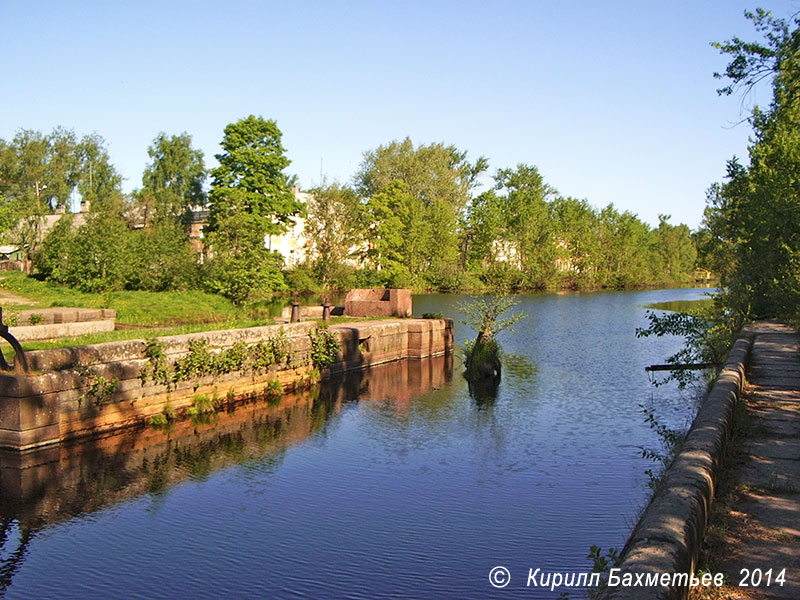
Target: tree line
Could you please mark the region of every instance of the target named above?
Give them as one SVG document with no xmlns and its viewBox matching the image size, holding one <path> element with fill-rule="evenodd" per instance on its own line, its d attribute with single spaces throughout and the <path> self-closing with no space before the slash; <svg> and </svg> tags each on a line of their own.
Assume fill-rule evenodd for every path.
<svg viewBox="0 0 800 600">
<path fill-rule="evenodd" d="M 350 183 L 325 183 L 311 190 L 307 202 L 300 202 L 290 190 L 296 180 L 286 173 L 290 164 L 276 122 L 251 115 L 225 127 L 215 169 L 207 170 L 202 152 L 192 147 L 191 136 L 159 134 L 150 145 L 141 187 L 126 196 L 121 189 L 122 178 L 111 162 L 104 140 L 96 135 L 81 137 L 61 127 L 48 134 L 21 129 L 11 141 L 0 140 L 0 240 L 22 247 L 27 267 L 34 275 L 94 293 L 125 289 L 161 290 L 202 288 L 243 304 L 279 291 L 338 291 L 354 287 L 384 286 L 447 291 L 501 287 L 509 290 L 623 288 L 691 281 L 696 259 L 696 240 L 686 225 L 672 225 L 664 214 L 654 229 L 630 212 L 610 206 L 598 210 L 583 200 L 562 196 L 546 182 L 535 166 L 522 164 L 495 172 L 490 190 L 478 183 L 490 168 L 486 157 L 468 160 L 467 153 L 443 142 L 417 146 L 409 139 L 394 141 L 367 152 Z M 288 268 L 279 254 L 265 247 L 265 236 L 283 235 L 300 217 L 305 221 L 306 259 Z M 197 210 L 208 210 L 201 260 L 189 240 L 188 226 Z M 61 211 L 77 195 L 92 208 L 86 216 L 66 215 L 45 232 L 48 216 Z"/>
<path fill-rule="evenodd" d="M 758 82 L 772 83 L 772 99 L 767 107 L 754 106 L 748 120 L 753 132 L 746 163 L 734 156 L 728 163 L 726 180 L 711 185 L 702 228 L 694 234 L 700 258 L 720 275 L 724 288 L 718 304 L 737 322 L 752 318 L 775 317 L 793 320 L 797 318 L 800 301 L 800 144 L 800 19 L 796 16 L 789 21 L 775 18 L 764 9 L 744 13 L 763 37 L 762 41 L 750 42 L 737 38 L 713 45 L 731 59 L 725 71 L 714 75 L 726 82 L 717 92 L 726 95 L 741 92 L 744 99 Z"/>
</svg>

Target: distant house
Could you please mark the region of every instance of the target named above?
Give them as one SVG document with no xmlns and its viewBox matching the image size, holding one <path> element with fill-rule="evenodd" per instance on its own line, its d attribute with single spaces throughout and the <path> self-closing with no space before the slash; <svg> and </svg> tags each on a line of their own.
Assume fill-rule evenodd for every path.
<svg viewBox="0 0 800 600">
<path fill-rule="evenodd" d="M 706 269 L 698 267 L 694 271 L 694 279 L 696 283 L 709 283 L 714 278 L 712 272 Z"/>
<path fill-rule="evenodd" d="M 208 207 L 197 206 L 189 208 L 187 219 L 188 231 L 188 236 L 191 244 L 197 255 L 198 261 L 202 263 L 205 257 L 205 249 L 203 228 L 208 224 L 209 212 Z"/>
<path fill-rule="evenodd" d="M 500 239 L 496 239 L 492 242 L 491 249 L 491 256 L 493 261 L 502 262 L 507 263 L 519 269 L 522 269 L 522 259 L 516 243 L 512 241 Z"/>
<path fill-rule="evenodd" d="M 24 270 L 24 253 L 20 247 L 15 245 L 0 245 L 0 271 Z"/>
<path fill-rule="evenodd" d="M 305 218 L 297 216 L 291 218 L 292 224 L 286 232 L 279 235 L 274 235 L 266 236 L 265 243 L 268 249 L 276 251 L 283 256 L 285 265 L 289 267 L 294 267 L 304 262 L 306 258 L 306 254 L 307 240 L 305 234 Z M 295 199 L 305 204 L 311 199 L 311 195 L 306 192 L 301 192 L 298 186 L 292 186 L 292 192 Z"/>
<path fill-rule="evenodd" d="M 42 216 L 42 226 L 40 231 L 40 235 L 42 239 L 53 229 L 58 221 L 67 213 L 64 205 L 60 205 L 56 209 L 54 213 Z M 90 205 L 88 201 L 82 201 L 78 212 L 74 214 L 73 226 L 77 228 L 84 224 L 90 211 Z"/>
<path fill-rule="evenodd" d="M 293 267 L 305 261 L 306 255 L 305 219 L 299 216 L 291 218 L 292 224 L 286 232 L 279 235 L 267 235 L 264 239 L 265 247 L 279 253 L 283 258 L 286 266 Z M 204 227 L 208 225 L 209 211 L 208 207 L 196 206 L 190 209 L 188 219 L 189 239 L 201 263 L 205 260 Z M 305 203 L 310 198 L 310 194 L 300 191 L 298 186 L 293 186 L 292 189 L 295 199 Z"/>
<path fill-rule="evenodd" d="M 15 261 L 22 260 L 23 257 L 21 249 L 17 246 L 13 245 L 0 245 L 0 261 L 6 261 L 10 260 Z"/>
<path fill-rule="evenodd" d="M 575 262 L 576 257 L 572 256 L 569 244 L 566 240 L 558 239 L 555 244 L 561 256 L 555 259 L 555 264 L 557 271 L 564 273 L 570 272 L 575 273 L 580 273 L 581 270 Z"/>
</svg>

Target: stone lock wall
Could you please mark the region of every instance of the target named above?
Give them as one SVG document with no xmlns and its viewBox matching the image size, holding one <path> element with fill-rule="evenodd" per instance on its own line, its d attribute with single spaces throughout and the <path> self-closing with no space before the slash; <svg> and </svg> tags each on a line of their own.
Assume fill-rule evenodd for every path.
<svg viewBox="0 0 800 600">
<path fill-rule="evenodd" d="M 115 330 L 116 311 L 109 309 L 66 308 L 46 308 L 42 309 L 23 310 L 16 313 L 16 323 L 8 329 L 19 341 L 49 339 L 64 337 L 75 337 L 92 333 L 97 333 Z"/>
<path fill-rule="evenodd" d="M 261 394 L 269 383 L 277 379 L 285 390 L 331 373 L 357 369 L 405 358 L 420 358 L 450 353 L 453 347 L 453 324 L 451 319 L 398 319 L 337 325 L 329 329 L 340 341 L 341 349 L 335 361 L 320 375 L 310 363 L 311 331 L 318 326 L 312 322 L 208 332 L 158 338 L 168 361 L 172 362 L 188 355 L 192 341 L 205 340 L 211 352 L 225 350 L 240 342 L 250 345 L 275 337 L 282 329 L 292 356 L 288 362 L 259 372 L 241 371 L 182 380 L 168 386 L 140 376 L 150 362 L 145 353 L 147 341 L 133 340 L 85 346 L 27 352 L 31 373 L 26 375 L 0 374 L 0 447 L 23 450 L 143 423 L 169 405 L 179 412 L 191 406 L 197 394 L 224 398 L 229 395 L 239 397 Z M 113 388 L 101 398 L 92 397 L 93 388 L 113 382 Z"/>
<path fill-rule="evenodd" d="M 345 299 L 344 314 L 353 317 L 370 317 L 381 316 L 410 317 L 412 313 L 412 292 L 408 289 L 393 289 L 354 289 L 349 291 Z"/>
</svg>

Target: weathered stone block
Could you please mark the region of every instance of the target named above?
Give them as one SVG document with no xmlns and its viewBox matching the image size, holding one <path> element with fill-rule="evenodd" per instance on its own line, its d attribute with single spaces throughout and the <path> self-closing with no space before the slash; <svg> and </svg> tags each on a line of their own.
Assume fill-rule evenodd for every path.
<svg viewBox="0 0 800 600">
<path fill-rule="evenodd" d="M 406 289 L 354 289 L 347 293 L 345 301 L 344 314 L 348 316 L 361 317 L 393 316 L 406 318 L 412 316 L 412 295 L 410 290 Z"/>
<path fill-rule="evenodd" d="M 272 368 L 266 372 L 235 372 L 178 382 L 169 387 L 139 378 L 141 368 L 146 364 L 144 339 L 27 353 L 37 373 L 21 376 L 0 374 L 0 445 L 21 449 L 144 423 L 151 415 L 161 412 L 167 402 L 179 411 L 191 405 L 196 394 L 204 393 L 226 399 L 229 391 L 238 397 L 249 394 L 255 398 L 262 394 L 268 381 L 277 379 L 286 390 L 306 380 L 311 370 L 308 360 L 311 344 L 309 333 L 317 324 L 308 322 L 279 326 L 269 326 L 227 331 L 217 331 L 161 338 L 168 360 L 175 361 L 188 353 L 191 340 L 207 340 L 212 352 L 227 348 L 240 341 L 250 345 L 274 336 L 283 328 L 293 356 L 292 368 Z M 328 368 L 329 372 L 358 369 L 411 356 L 430 356 L 449 351 L 452 346 L 452 321 L 403 319 L 348 324 L 330 327 L 343 345 L 338 360 Z M 88 392 L 98 377 L 118 380 L 108 397 L 93 398 Z M 410 335 L 417 336 L 414 348 L 409 349 Z M 420 374 L 420 382 L 430 376 Z"/>
</svg>

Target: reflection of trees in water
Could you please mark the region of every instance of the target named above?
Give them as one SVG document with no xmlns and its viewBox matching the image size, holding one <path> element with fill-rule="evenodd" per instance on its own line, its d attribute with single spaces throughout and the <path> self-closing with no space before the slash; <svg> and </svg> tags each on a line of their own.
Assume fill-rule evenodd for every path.
<svg viewBox="0 0 800 600">
<path fill-rule="evenodd" d="M 507 450 L 506 429 L 508 414 L 503 414 L 513 405 L 520 402 L 524 403 L 535 397 L 535 389 L 539 367 L 528 356 L 504 352 L 502 356 L 503 368 L 503 378 L 496 377 L 467 382 L 469 395 L 474 403 L 474 436 L 482 441 L 479 446 L 481 452 L 478 463 L 487 474 L 507 469 L 519 460 L 518 456 L 509 454 Z M 507 390 L 501 407 L 497 402 L 501 389 Z"/>
<path fill-rule="evenodd" d="M 468 390 L 470 395 L 475 402 L 478 409 L 484 409 L 493 405 L 497 398 L 500 382 L 500 376 L 495 376 L 472 380 L 468 380 Z"/>
<path fill-rule="evenodd" d="M 533 382 L 534 384 L 538 373 L 538 367 L 534 361 L 529 357 L 524 355 L 508 352 L 504 352 L 503 356 L 504 368 L 506 374 L 512 376 L 519 381 L 528 383 Z"/>
<path fill-rule="evenodd" d="M 0 521 L 0 596 L 3 596 L 12 582 L 14 576 L 22 565 L 27 554 L 28 546 L 34 535 L 33 530 L 21 526 L 19 522 L 9 517 L 3 517 Z M 16 531 L 16 542 L 11 539 Z"/>
<path fill-rule="evenodd" d="M 36 531 L 45 525 L 97 510 L 132 497 L 152 494 L 155 501 L 170 487 L 187 479 L 204 480 L 216 470 L 234 465 L 245 465 L 262 473 L 270 473 L 279 469 L 288 448 L 311 435 L 326 437 L 339 420 L 331 417 L 339 413 L 342 404 L 373 394 L 383 395 L 393 389 L 403 396 L 409 389 L 429 391 L 451 375 L 452 357 L 405 362 L 342 375 L 310 389 L 286 394 L 276 403 L 260 399 L 246 399 L 217 413 L 205 424 L 186 419 L 175 422 L 163 430 L 143 427 L 32 452 L 22 459 L 18 453 L 0 452 L 0 512 L 6 519 L 17 520 L 24 531 Z"/>
<path fill-rule="evenodd" d="M 520 392 L 533 396 L 538 374 L 538 367 L 535 362 L 525 355 L 504 352 L 502 356 L 503 370 L 505 377 L 505 385 L 513 388 Z M 493 404 L 497 399 L 502 379 L 498 376 L 486 378 L 468 382 L 468 388 L 470 396 L 475 402 L 478 409 L 485 409 Z"/>
</svg>

